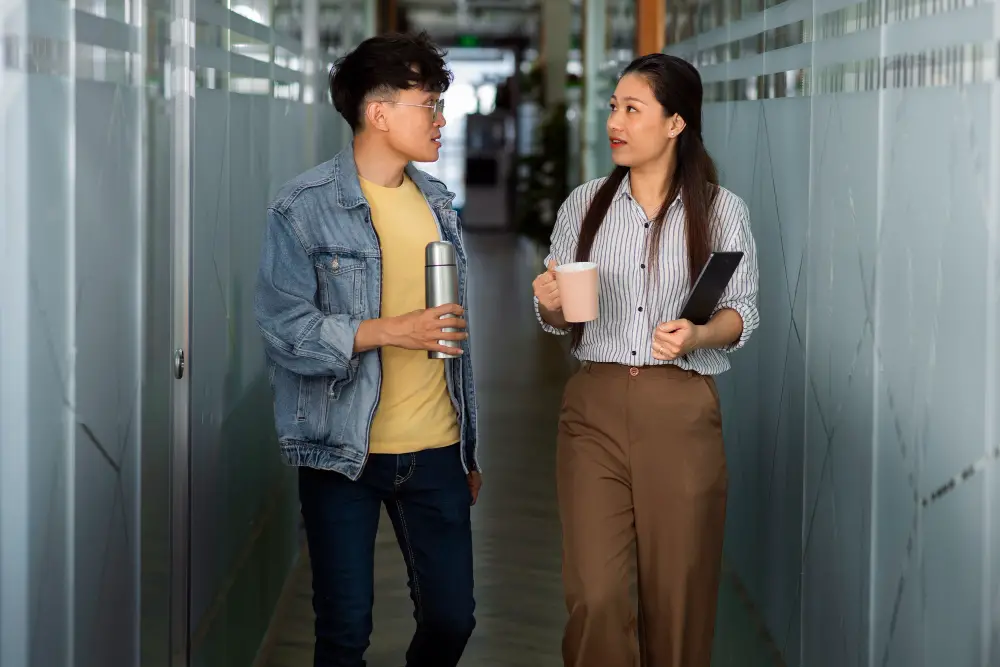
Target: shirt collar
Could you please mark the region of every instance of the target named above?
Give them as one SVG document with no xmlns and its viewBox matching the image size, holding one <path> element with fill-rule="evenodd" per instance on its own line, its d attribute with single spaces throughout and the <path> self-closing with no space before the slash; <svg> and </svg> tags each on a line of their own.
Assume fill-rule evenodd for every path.
<svg viewBox="0 0 1000 667">
<path fill-rule="evenodd" d="M 626 173 L 616 192 L 614 199 L 617 200 L 623 198 L 631 199 L 630 174 Z"/>
<path fill-rule="evenodd" d="M 627 172 L 624 178 L 618 188 L 615 195 L 614 200 L 626 198 L 634 201 L 631 191 L 630 178 L 630 174 Z M 668 210 L 676 205 L 683 205 L 681 193 L 679 191 L 675 199 L 668 208 Z"/>
</svg>

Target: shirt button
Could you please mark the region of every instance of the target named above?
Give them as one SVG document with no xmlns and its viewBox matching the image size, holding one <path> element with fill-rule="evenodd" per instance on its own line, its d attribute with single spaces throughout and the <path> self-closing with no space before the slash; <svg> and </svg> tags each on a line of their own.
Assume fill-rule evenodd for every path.
<svg viewBox="0 0 1000 667">
<path fill-rule="evenodd" d="M 638 307 L 638 312 L 642 312 L 643 311 L 643 307 L 639 306 L 641 307 Z"/>
<path fill-rule="evenodd" d="M 650 224 L 650 223 L 646 222 L 644 226 L 646 227 L 644 228 L 649 228 Z"/>
<path fill-rule="evenodd" d="M 634 350 L 630 353 L 634 356 L 637 354 Z"/>
<path fill-rule="evenodd" d="M 641 270 L 646 268 L 646 265 L 644 263 L 640 265 Z"/>
</svg>

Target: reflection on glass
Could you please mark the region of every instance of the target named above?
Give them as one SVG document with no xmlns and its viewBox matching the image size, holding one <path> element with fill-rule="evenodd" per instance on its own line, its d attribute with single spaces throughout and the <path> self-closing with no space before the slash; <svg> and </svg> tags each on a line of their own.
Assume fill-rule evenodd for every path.
<svg viewBox="0 0 1000 667">
<path fill-rule="evenodd" d="M 877 27 L 881 24 L 882 6 L 879 0 L 863 0 L 863 1 L 816 17 L 816 39 L 829 39 Z"/>
<path fill-rule="evenodd" d="M 737 21 L 743 17 L 743 3 L 739 0 L 723 0 L 724 4 L 724 15 L 727 22 Z"/>
<path fill-rule="evenodd" d="M 77 0 L 74 4 L 74 9 L 126 23 L 132 23 L 133 14 L 130 0 Z"/>
<path fill-rule="evenodd" d="M 766 34 L 764 47 L 767 52 L 801 44 L 804 40 L 805 34 L 805 21 L 797 21 L 769 30 Z"/>
<path fill-rule="evenodd" d="M 240 15 L 256 23 L 264 25 L 270 25 L 270 3 L 265 0 L 240 0 L 236 3 L 232 4 L 231 9 L 233 13 Z"/>
</svg>

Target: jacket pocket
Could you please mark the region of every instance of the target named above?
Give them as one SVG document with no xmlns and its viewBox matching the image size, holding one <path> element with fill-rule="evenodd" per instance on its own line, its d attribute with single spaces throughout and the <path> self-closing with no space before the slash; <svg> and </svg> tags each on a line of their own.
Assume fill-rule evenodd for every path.
<svg viewBox="0 0 1000 667">
<path fill-rule="evenodd" d="M 338 379 L 331 377 L 328 378 L 327 391 L 327 395 L 330 400 L 335 401 L 339 399 L 345 381 L 336 380 Z"/>
<path fill-rule="evenodd" d="M 345 314 L 356 317 L 363 317 L 365 307 L 366 265 L 363 257 L 343 253 L 323 252 L 312 255 L 317 277 L 318 293 L 317 291 L 318 307 L 324 315 Z"/>
<path fill-rule="evenodd" d="M 298 394 L 296 405 L 296 421 L 305 427 L 305 432 L 312 438 L 322 437 L 326 425 L 330 401 L 330 389 L 333 385 L 333 379 L 328 377 L 318 377 L 300 376 Z"/>
</svg>

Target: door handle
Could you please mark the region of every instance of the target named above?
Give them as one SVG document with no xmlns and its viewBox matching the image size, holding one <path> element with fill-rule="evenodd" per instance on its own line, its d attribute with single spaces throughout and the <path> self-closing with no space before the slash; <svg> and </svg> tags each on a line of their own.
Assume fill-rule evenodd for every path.
<svg viewBox="0 0 1000 667">
<path fill-rule="evenodd" d="M 176 379 L 182 379 L 185 371 L 185 357 L 183 349 L 177 349 L 174 353 L 174 375 Z"/>
</svg>

